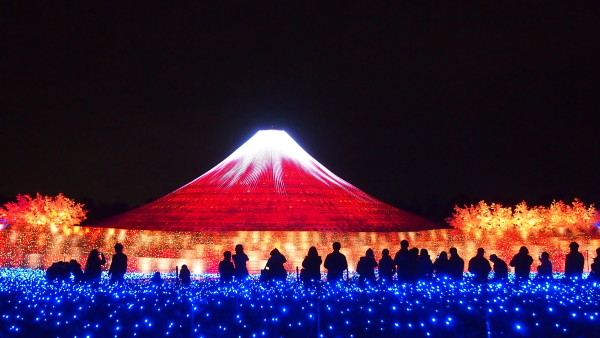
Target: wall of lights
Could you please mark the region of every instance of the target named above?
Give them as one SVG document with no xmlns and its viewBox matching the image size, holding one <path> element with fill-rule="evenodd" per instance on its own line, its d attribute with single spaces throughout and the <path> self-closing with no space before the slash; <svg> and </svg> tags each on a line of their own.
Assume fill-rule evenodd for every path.
<svg viewBox="0 0 600 338">
<path fill-rule="evenodd" d="M 542 251 L 549 252 L 556 272 L 563 271 L 565 254 L 571 241 L 577 241 L 586 259 L 586 271 L 595 255 L 595 249 L 600 247 L 600 240 L 596 235 L 584 234 L 573 234 L 535 237 L 519 231 L 507 232 L 501 236 L 474 234 L 456 230 L 437 230 L 401 233 L 371 232 L 274 231 L 190 232 L 180 232 L 80 227 L 65 227 L 61 229 L 17 228 L 9 227 L 0 231 L 0 266 L 46 268 L 54 261 L 76 259 L 84 265 L 90 250 L 95 248 L 105 253 L 110 261 L 115 243 L 120 242 L 125 245 L 125 253 L 129 255 L 129 270 L 144 272 L 158 271 L 168 272 L 186 263 L 194 273 L 214 273 L 225 249 L 233 252 L 235 244 L 243 244 L 250 259 L 248 266 L 252 273 L 257 273 L 264 267 L 270 251 L 276 247 L 287 257 L 286 269 L 293 273 L 299 267 L 310 246 L 316 246 L 323 259 L 331 250 L 331 243 L 338 241 L 342 244 L 342 252 L 347 256 L 351 270 L 355 270 L 358 261 L 368 248 L 373 248 L 378 260 L 383 249 L 388 248 L 393 255 L 399 248 L 399 242 L 406 238 L 412 247 L 427 248 L 433 260 L 442 251 L 455 246 L 465 261 L 474 255 L 478 247 L 486 248 L 486 255 L 496 254 L 508 262 L 521 246 L 526 245 L 535 261 L 533 271 L 538 264 L 537 258 Z"/>
</svg>

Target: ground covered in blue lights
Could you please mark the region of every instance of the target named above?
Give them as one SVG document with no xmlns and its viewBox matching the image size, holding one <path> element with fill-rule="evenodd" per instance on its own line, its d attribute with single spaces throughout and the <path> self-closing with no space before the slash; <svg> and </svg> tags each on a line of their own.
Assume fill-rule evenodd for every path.
<svg viewBox="0 0 600 338">
<path fill-rule="evenodd" d="M 197 276 L 191 287 L 181 287 L 167 280 L 162 287 L 149 286 L 149 275 L 128 274 L 126 287 L 109 286 L 105 280 L 96 288 L 87 285 L 55 284 L 46 282 L 43 271 L 24 269 L 0 269 L 0 336 L 78 337 L 181 336 L 204 337 L 228 336 L 255 337 L 360 337 L 376 335 L 380 337 L 404 335 L 419 336 L 520 336 L 598 336 L 600 332 L 600 284 L 586 283 L 568 283 L 561 279 L 550 282 L 505 283 L 473 284 L 469 281 L 453 282 L 435 280 L 410 284 L 397 284 L 360 287 L 354 282 L 331 285 L 326 283 L 318 287 L 305 287 L 294 280 L 269 286 L 252 280 L 240 285 L 220 285 L 208 276 Z"/>
</svg>

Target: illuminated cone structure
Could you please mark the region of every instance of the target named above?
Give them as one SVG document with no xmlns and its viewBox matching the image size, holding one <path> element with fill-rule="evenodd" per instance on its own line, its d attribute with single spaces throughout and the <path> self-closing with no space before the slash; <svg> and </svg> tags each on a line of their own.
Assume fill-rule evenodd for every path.
<svg viewBox="0 0 600 338">
<path fill-rule="evenodd" d="M 396 208 L 372 197 L 338 177 L 314 159 L 295 142 L 285 131 L 264 130 L 259 132 L 218 165 L 190 183 L 159 199 L 135 209 L 104 220 L 99 226 L 114 228 L 185 231 L 306 231 L 402 232 L 440 228 L 439 224 Z"/>
</svg>

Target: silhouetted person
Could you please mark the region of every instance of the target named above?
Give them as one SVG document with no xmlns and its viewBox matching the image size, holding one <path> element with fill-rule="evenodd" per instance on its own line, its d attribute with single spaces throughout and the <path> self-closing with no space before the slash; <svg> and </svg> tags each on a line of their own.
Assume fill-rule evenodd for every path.
<svg viewBox="0 0 600 338">
<path fill-rule="evenodd" d="M 566 255 L 565 268 L 565 278 L 574 278 L 581 279 L 583 271 L 584 263 L 584 258 L 582 254 L 578 250 L 580 244 L 573 242 L 569 245 L 570 249 L 570 253 Z"/>
<path fill-rule="evenodd" d="M 357 265 L 357 270 L 356 270 L 359 275 L 359 283 L 363 284 L 365 280 L 371 283 L 375 283 L 375 275 L 374 270 L 378 265 L 375 259 L 373 250 L 369 248 L 363 257 L 360 257 L 359 261 Z"/>
<path fill-rule="evenodd" d="M 410 254 L 408 249 L 409 243 L 407 240 L 402 240 L 400 244 L 400 250 L 396 254 L 394 258 L 395 264 L 396 264 L 397 278 L 399 282 L 407 282 L 410 278 L 410 269 L 411 262 L 410 264 L 411 259 Z"/>
<path fill-rule="evenodd" d="M 448 271 L 451 278 L 455 280 L 463 280 L 464 265 L 464 261 L 458 254 L 457 249 L 453 247 L 449 249 L 450 255 L 448 262 Z"/>
<path fill-rule="evenodd" d="M 489 274 L 491 270 L 491 266 L 488 260 L 484 256 L 485 252 L 483 248 L 477 248 L 477 255 L 470 260 L 468 265 L 468 269 L 474 276 L 474 282 L 487 282 Z"/>
<path fill-rule="evenodd" d="M 302 271 L 301 276 L 303 282 L 311 282 L 320 281 L 321 277 L 320 271 L 320 267 L 322 263 L 322 259 L 318 254 L 316 247 L 312 246 L 308 249 L 308 253 L 305 257 L 302 263 L 302 267 L 303 267 Z"/>
<path fill-rule="evenodd" d="M 287 261 L 283 254 L 280 253 L 278 249 L 274 248 L 270 253 L 270 257 L 267 262 L 266 266 L 269 271 L 269 276 L 270 280 L 274 280 L 285 281 L 286 277 L 287 277 L 287 273 L 283 265 Z"/>
<path fill-rule="evenodd" d="M 249 260 L 248 256 L 244 252 L 243 247 L 240 243 L 235 246 L 235 253 L 232 257 L 234 264 L 234 275 L 236 279 L 240 281 L 248 278 L 249 274 L 247 269 L 246 264 Z"/>
<path fill-rule="evenodd" d="M 160 272 L 156 272 L 153 275 L 152 279 L 151 277 L 151 285 L 157 286 L 158 287 L 162 286 L 163 282 L 163 280 L 161 276 Z"/>
<path fill-rule="evenodd" d="M 529 276 L 533 259 L 529 254 L 528 249 L 524 246 L 522 246 L 517 254 L 512 258 L 510 262 L 510 266 L 514 267 L 515 271 L 515 276 L 520 279 L 529 279 Z"/>
<path fill-rule="evenodd" d="M 181 285 L 186 286 L 192 285 L 191 284 L 191 273 L 188 267 L 184 263 L 184 266 L 183 264 L 179 273 L 179 277 L 181 281 Z"/>
<path fill-rule="evenodd" d="M 66 262 L 61 261 L 55 262 L 46 270 L 46 277 L 48 281 L 53 282 L 65 282 L 70 281 L 70 265 Z"/>
<path fill-rule="evenodd" d="M 490 261 L 494 263 L 493 267 L 494 275 L 494 280 L 501 281 L 509 280 L 508 279 L 508 267 L 505 261 L 501 259 L 494 254 L 490 255 Z"/>
<path fill-rule="evenodd" d="M 417 277 L 417 273 L 419 257 L 419 249 L 415 247 L 409 250 L 409 281 L 412 282 L 416 281 Z"/>
<path fill-rule="evenodd" d="M 391 257 L 388 249 L 382 249 L 382 256 L 379 261 L 379 265 L 378 269 L 379 273 L 379 278 L 384 281 L 392 281 L 394 273 L 396 272 L 396 266 L 394 261 Z"/>
<path fill-rule="evenodd" d="M 120 243 L 116 243 L 114 247 L 116 253 L 113 255 L 111 265 L 109 271 L 110 279 L 110 283 L 114 283 L 123 284 L 124 282 L 124 274 L 126 273 L 127 265 L 127 256 L 123 252 L 123 245 Z"/>
<path fill-rule="evenodd" d="M 99 282 L 101 278 L 101 269 L 104 264 L 105 266 L 106 260 L 104 254 L 99 252 L 97 249 L 93 249 L 89 254 L 84 273 L 85 280 L 92 282 Z"/>
<path fill-rule="evenodd" d="M 449 277 L 450 275 L 450 271 L 449 260 L 446 252 L 442 251 L 436 259 L 433 265 L 434 270 L 436 277 L 441 279 L 442 278 Z"/>
<path fill-rule="evenodd" d="M 76 283 L 80 283 L 83 279 L 83 272 L 81 268 L 81 265 L 74 259 L 72 259 L 69 264 L 70 269 L 70 273 L 73 277 L 73 281 Z"/>
<path fill-rule="evenodd" d="M 417 279 L 422 280 L 431 279 L 433 273 L 434 267 L 427 249 L 421 249 L 420 254 L 418 258 L 417 271 Z"/>
<path fill-rule="evenodd" d="M 221 283 L 230 282 L 233 280 L 234 270 L 234 266 L 232 261 L 231 260 L 231 252 L 229 251 L 225 251 L 223 255 L 224 259 L 219 263 L 218 269 L 220 276 L 220 281 Z"/>
<path fill-rule="evenodd" d="M 324 263 L 324 267 L 328 270 L 327 273 L 327 281 L 335 282 L 343 279 L 343 271 L 348 268 L 346 257 L 340 251 L 342 245 L 338 242 L 333 242 L 333 252 L 327 255 Z"/>
<path fill-rule="evenodd" d="M 539 260 L 540 260 L 541 264 L 537 268 L 538 272 L 536 276 L 537 279 L 553 279 L 552 270 L 553 270 L 551 261 L 549 259 L 550 255 L 546 252 L 542 252 Z"/>
<path fill-rule="evenodd" d="M 600 281 L 600 248 L 596 248 L 596 256 L 593 260 L 593 262 L 591 265 L 591 272 L 588 278 L 592 281 Z"/>
</svg>

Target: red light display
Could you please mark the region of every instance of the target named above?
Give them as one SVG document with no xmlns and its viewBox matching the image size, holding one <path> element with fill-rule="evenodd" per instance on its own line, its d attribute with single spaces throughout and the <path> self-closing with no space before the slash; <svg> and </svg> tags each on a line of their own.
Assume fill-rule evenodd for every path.
<svg viewBox="0 0 600 338">
<path fill-rule="evenodd" d="M 351 231 L 355 232 L 374 231 L 382 232 L 426 230 L 445 227 L 440 224 L 398 209 L 372 197 L 335 175 L 309 155 L 284 131 L 266 130 L 259 132 L 217 166 L 195 180 L 162 198 L 133 210 L 108 219 L 94 226 L 125 229 L 183 231 Z"/>
</svg>

